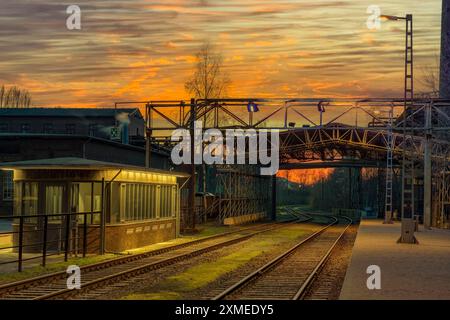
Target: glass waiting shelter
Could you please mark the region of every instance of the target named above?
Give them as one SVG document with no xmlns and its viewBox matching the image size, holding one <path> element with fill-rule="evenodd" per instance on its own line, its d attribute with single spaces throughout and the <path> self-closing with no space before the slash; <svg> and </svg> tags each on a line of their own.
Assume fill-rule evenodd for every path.
<svg viewBox="0 0 450 320">
<path fill-rule="evenodd" d="M 13 237 L 14 245 L 18 243 L 22 231 L 20 242 L 27 244 L 25 251 L 34 252 L 39 251 L 42 246 L 42 239 L 46 239 L 45 250 L 61 250 L 61 246 L 70 244 L 74 251 L 82 247 L 89 252 L 118 252 L 172 239 L 178 236 L 180 224 L 180 197 L 179 182 L 189 177 L 187 174 L 77 158 L 57 158 L 49 159 L 3 163 L 0 168 L 6 170 L 14 170 L 14 217 L 13 229 L 17 235 Z"/>
</svg>

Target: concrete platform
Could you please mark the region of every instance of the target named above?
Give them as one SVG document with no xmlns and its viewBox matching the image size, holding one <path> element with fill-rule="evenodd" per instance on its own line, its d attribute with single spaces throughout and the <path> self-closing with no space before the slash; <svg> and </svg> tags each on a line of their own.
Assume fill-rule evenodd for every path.
<svg viewBox="0 0 450 320">
<path fill-rule="evenodd" d="M 400 244 L 396 243 L 400 235 L 400 222 L 393 225 L 383 225 L 381 220 L 362 220 L 360 228 L 355 243 L 350 264 L 347 271 L 340 297 L 341 300 L 380 299 L 396 300 L 403 299 L 450 299 L 450 230 L 422 230 L 415 233 L 420 245 Z M 381 290 L 369 290 L 366 283 L 369 276 L 366 272 L 369 265 L 378 265 L 381 270 Z"/>
</svg>

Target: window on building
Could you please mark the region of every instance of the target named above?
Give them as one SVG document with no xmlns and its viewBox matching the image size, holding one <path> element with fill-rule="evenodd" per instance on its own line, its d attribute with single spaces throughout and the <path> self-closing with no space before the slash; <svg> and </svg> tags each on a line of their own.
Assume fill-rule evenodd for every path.
<svg viewBox="0 0 450 320">
<path fill-rule="evenodd" d="M 75 124 L 66 124 L 66 134 L 75 134 L 76 129 Z"/>
<path fill-rule="evenodd" d="M 21 125 L 21 133 L 29 133 L 31 129 L 30 124 L 26 123 L 22 124 Z"/>
<path fill-rule="evenodd" d="M 22 188 L 21 193 L 22 191 L 21 197 L 15 197 L 21 199 L 21 206 L 20 210 L 15 211 L 24 216 L 32 216 L 38 214 L 38 182 L 24 182 Z M 31 218 L 26 218 L 24 222 L 31 222 L 34 220 Z"/>
<path fill-rule="evenodd" d="M 175 199 L 176 187 L 171 185 L 157 185 L 147 184 L 127 183 L 121 185 L 121 202 L 120 215 L 122 221 L 148 220 L 150 219 L 167 218 L 175 216 Z"/>
<path fill-rule="evenodd" d="M 97 135 L 98 125 L 94 123 L 95 124 L 89 124 L 89 136 L 95 136 Z"/>
<path fill-rule="evenodd" d="M 53 133 L 53 124 L 51 123 L 47 123 L 43 125 L 43 132 L 49 134 Z"/>
<path fill-rule="evenodd" d="M 87 214 L 87 223 L 92 223 L 96 224 L 100 222 L 101 215 L 97 212 L 101 212 L 101 183 L 93 182 L 84 182 L 82 183 L 74 183 L 72 186 L 72 213 L 87 213 L 96 212 L 93 214 Z M 84 215 L 77 216 L 80 223 L 84 223 Z"/>
<path fill-rule="evenodd" d="M 45 215 L 59 215 L 65 213 L 63 210 L 63 199 L 65 191 L 63 185 L 45 185 Z M 56 216 L 54 217 L 50 217 L 51 220 L 56 220 L 60 221 L 62 218 L 62 216 Z"/>
<path fill-rule="evenodd" d="M 8 132 L 9 127 L 8 124 L 4 123 L 1 123 L 0 126 L 0 133 L 4 133 Z"/>
<path fill-rule="evenodd" d="M 13 173 L 13 171 L 3 171 L 3 184 L 2 182 L 3 188 L 3 200 L 5 200 L 9 201 L 13 200 L 14 192 Z"/>
<path fill-rule="evenodd" d="M 163 218 L 168 218 L 174 216 L 175 212 L 175 206 L 174 208 L 175 200 L 174 196 L 176 190 L 175 186 L 167 185 L 163 185 L 162 187 L 161 185 L 160 200 L 161 204 L 160 217 Z"/>
</svg>

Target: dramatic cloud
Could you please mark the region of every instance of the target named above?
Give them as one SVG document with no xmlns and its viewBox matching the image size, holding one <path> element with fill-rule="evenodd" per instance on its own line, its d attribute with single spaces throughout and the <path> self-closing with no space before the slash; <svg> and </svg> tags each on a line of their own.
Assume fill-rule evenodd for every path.
<svg viewBox="0 0 450 320">
<path fill-rule="evenodd" d="M 381 30 L 371 31 L 366 28 L 367 7 L 373 4 L 380 5 L 383 14 L 403 15 L 411 12 L 415 19 L 415 41 L 417 72 L 422 67 L 435 66 L 435 57 L 439 50 L 441 0 L 418 1 L 390 0 L 369 1 L 361 0 L 310 0 L 132 0 L 128 1 L 84 0 L 71 1 L 55 0 L 0 0 L 0 84 L 17 85 L 31 91 L 36 104 L 43 106 L 111 106 L 116 101 L 127 100 L 188 98 L 184 90 L 184 83 L 194 68 L 196 50 L 204 40 L 209 40 L 223 53 L 227 71 L 233 83 L 229 94 L 236 96 L 292 97 L 297 96 L 401 96 L 403 68 L 404 25 L 400 22 L 383 22 Z M 82 30 L 66 30 L 66 8 L 73 4 L 80 6 L 82 13 Z"/>
</svg>

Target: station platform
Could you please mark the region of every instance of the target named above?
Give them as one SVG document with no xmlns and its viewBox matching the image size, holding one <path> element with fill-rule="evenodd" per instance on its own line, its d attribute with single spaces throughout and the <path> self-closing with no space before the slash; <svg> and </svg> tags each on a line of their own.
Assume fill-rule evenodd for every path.
<svg viewBox="0 0 450 320">
<path fill-rule="evenodd" d="M 397 244 L 400 234 L 400 223 L 389 225 L 384 225 L 381 220 L 362 220 L 353 250 L 351 259 L 340 295 L 340 300 L 405 300 L 450 299 L 450 230 L 442 230 L 438 229 L 426 230 L 421 227 L 416 234 L 419 244 Z M 381 290 L 369 290 L 366 284 L 370 274 L 365 273 L 370 265 L 378 265 L 381 270 Z"/>
</svg>

